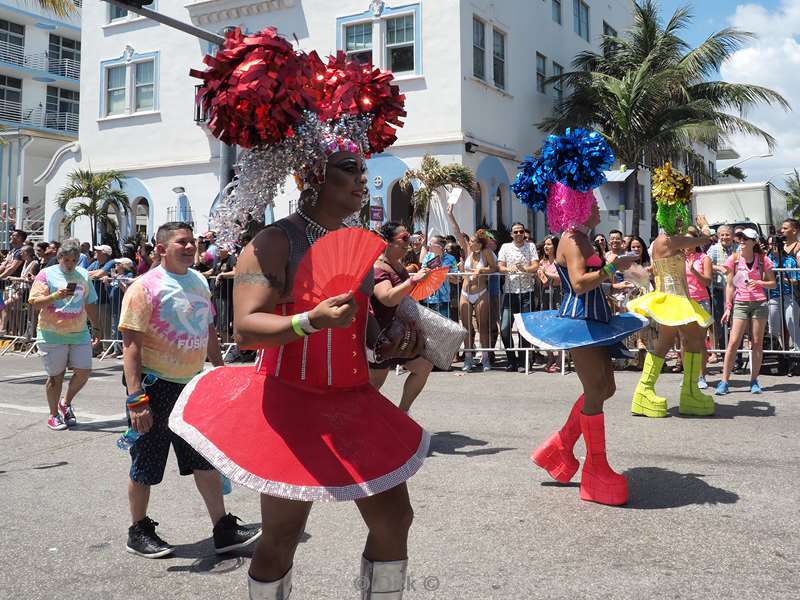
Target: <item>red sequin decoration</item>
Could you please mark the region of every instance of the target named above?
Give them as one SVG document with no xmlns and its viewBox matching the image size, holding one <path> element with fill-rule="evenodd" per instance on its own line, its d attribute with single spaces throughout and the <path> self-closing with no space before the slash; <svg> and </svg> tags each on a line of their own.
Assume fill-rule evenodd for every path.
<svg viewBox="0 0 800 600">
<path fill-rule="evenodd" d="M 404 107 L 405 97 L 392 82 L 393 73 L 349 60 L 341 50 L 325 64 L 315 52 L 308 54 L 294 50 L 289 42 L 278 35 L 273 27 L 252 35 L 245 35 L 237 28 L 228 33 L 223 48 L 214 56 L 206 56 L 204 62 L 210 67 L 204 72 L 191 69 L 190 74 L 205 81 L 196 98 L 209 116 L 209 126 L 213 134 L 227 144 L 236 144 L 248 148 L 262 144 L 274 144 L 294 135 L 293 126 L 297 125 L 303 110 L 318 112 L 323 121 L 335 120 L 344 116 L 371 115 L 372 121 L 367 133 L 371 152 L 379 153 L 396 141 L 396 128 L 404 126 L 400 118 L 407 116 Z"/>
<path fill-rule="evenodd" d="M 191 69 L 190 75 L 204 80 L 197 99 L 209 116 L 208 125 L 213 134 L 227 144 L 248 148 L 261 144 L 276 143 L 293 134 L 292 126 L 299 120 L 302 109 L 315 109 L 319 96 L 310 84 L 310 80 L 314 75 L 306 55 L 296 52 L 288 41 L 279 36 L 273 27 L 252 35 L 245 35 L 237 28 L 227 34 L 223 47 L 215 56 L 206 56 L 204 62 L 209 68 L 203 72 Z"/>
<path fill-rule="evenodd" d="M 404 126 L 400 118 L 407 114 L 404 108 L 405 96 L 401 94 L 397 85 L 392 84 L 393 74 L 356 61 L 347 60 L 345 53 L 340 50 L 336 55 L 330 57 L 324 72 L 325 82 L 325 92 L 321 106 L 321 119 L 326 120 L 333 120 L 345 115 L 371 114 L 373 118 L 368 135 L 372 153 L 379 153 L 396 141 L 396 128 Z"/>
</svg>

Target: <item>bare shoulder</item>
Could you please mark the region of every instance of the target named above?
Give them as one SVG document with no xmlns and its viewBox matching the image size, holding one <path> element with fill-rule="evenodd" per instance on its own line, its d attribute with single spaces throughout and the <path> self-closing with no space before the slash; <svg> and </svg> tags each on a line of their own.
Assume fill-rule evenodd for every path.
<svg viewBox="0 0 800 600">
<path fill-rule="evenodd" d="M 286 280 L 285 273 L 289 255 L 289 243 L 284 231 L 274 227 L 268 227 L 257 234 L 255 238 L 245 247 L 237 261 L 236 270 L 234 281 L 236 285 L 251 285 L 272 287 L 282 289 Z"/>
</svg>

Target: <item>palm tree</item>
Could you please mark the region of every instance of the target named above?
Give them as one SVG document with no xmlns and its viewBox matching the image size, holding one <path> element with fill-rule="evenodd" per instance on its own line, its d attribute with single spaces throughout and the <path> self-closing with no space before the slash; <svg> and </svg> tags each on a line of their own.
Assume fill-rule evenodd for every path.
<svg viewBox="0 0 800 600">
<path fill-rule="evenodd" d="M 416 170 L 408 170 L 399 182 L 402 189 L 407 192 L 413 188 L 412 183 L 415 179 L 420 185 L 411 198 L 413 209 L 412 223 L 418 222 L 419 217 L 423 212 L 425 215 L 425 235 L 427 236 L 430 217 L 430 204 L 434 193 L 443 188 L 448 191 L 455 187 L 460 187 L 470 192 L 474 189 L 475 183 L 474 175 L 469 168 L 458 164 L 443 165 L 433 156 L 427 154 L 422 158 L 421 168 Z"/>
<path fill-rule="evenodd" d="M 693 142 L 715 145 L 722 136 L 741 133 L 762 137 L 772 149 L 776 141 L 771 135 L 745 119 L 742 114 L 748 109 L 761 104 L 775 104 L 789 111 L 789 104 L 780 94 L 768 88 L 713 79 L 723 62 L 755 36 L 751 33 L 728 27 L 713 34 L 694 49 L 678 35 L 691 23 L 692 15 L 688 8 L 678 9 L 664 25 L 661 20 L 657 0 L 638 0 L 635 6 L 633 25 L 622 37 L 603 36 L 601 54 L 588 51 L 579 54 L 572 63 L 573 71 L 547 80 L 569 87 L 572 93 L 556 107 L 554 114 L 537 125 L 547 131 L 559 132 L 568 127 L 582 126 L 598 129 L 611 145 L 621 162 L 633 170 L 636 178 L 640 169 L 685 156 Z M 637 183 L 633 208 L 633 235 L 639 234 L 641 192 Z M 653 233 L 657 233 L 657 226 L 653 220 Z"/>
<path fill-rule="evenodd" d="M 800 216 L 800 174 L 797 169 L 793 169 L 793 175 L 785 179 L 784 183 L 787 189 L 787 208 L 795 218 L 796 217 Z"/>
<path fill-rule="evenodd" d="M 110 219 L 109 212 L 112 206 L 120 208 L 127 214 L 130 210 L 129 199 L 122 189 L 123 185 L 123 175 L 117 171 L 107 171 L 95 173 L 90 170 L 83 170 L 79 169 L 69 174 L 69 185 L 61 189 L 57 198 L 58 207 L 68 215 L 63 222 L 67 227 L 80 217 L 88 217 L 91 225 L 91 238 L 93 244 L 97 243 L 97 235 L 98 223 L 106 229 L 112 229 L 118 226 Z"/>
<path fill-rule="evenodd" d="M 63 17 L 69 16 L 75 14 L 78 8 L 72 0 L 36 0 L 36 1 L 42 9 L 50 10 L 58 16 Z"/>
</svg>

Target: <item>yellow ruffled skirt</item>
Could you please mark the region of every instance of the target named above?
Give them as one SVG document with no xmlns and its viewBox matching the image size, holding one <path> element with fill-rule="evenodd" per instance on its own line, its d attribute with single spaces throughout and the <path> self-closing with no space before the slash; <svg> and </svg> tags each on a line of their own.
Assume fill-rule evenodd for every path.
<svg viewBox="0 0 800 600">
<path fill-rule="evenodd" d="M 674 327 L 689 324 L 695 322 L 702 327 L 709 327 L 712 323 L 713 319 L 697 302 L 686 297 L 655 291 L 629 301 L 627 305 L 628 311 L 633 312 L 651 319 L 659 324 Z"/>
</svg>

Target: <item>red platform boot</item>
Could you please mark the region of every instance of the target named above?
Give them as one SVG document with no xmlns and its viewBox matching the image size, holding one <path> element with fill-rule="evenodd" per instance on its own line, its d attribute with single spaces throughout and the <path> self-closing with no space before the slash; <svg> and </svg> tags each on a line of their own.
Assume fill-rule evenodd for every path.
<svg viewBox="0 0 800 600">
<path fill-rule="evenodd" d="M 544 469 L 557 481 L 564 483 L 568 483 L 577 471 L 579 464 L 573 453 L 573 448 L 581 434 L 580 414 L 584 404 L 584 396 L 582 394 L 573 406 L 569 416 L 561 430 L 554 433 L 543 443 L 532 452 L 531 459 L 535 464 Z"/>
<path fill-rule="evenodd" d="M 627 481 L 624 476 L 613 471 L 607 462 L 605 438 L 604 413 L 590 416 L 580 414 L 580 424 L 587 450 L 580 483 L 580 495 L 583 500 L 609 505 L 624 505 L 628 499 L 628 490 Z"/>
</svg>

